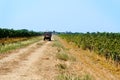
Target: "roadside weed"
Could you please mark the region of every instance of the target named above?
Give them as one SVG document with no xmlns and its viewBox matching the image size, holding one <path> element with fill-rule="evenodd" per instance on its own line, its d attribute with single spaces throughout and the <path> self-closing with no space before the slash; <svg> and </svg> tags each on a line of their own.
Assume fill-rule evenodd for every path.
<svg viewBox="0 0 120 80">
<path fill-rule="evenodd" d="M 65 74 L 61 74 L 57 76 L 57 80 L 93 80 L 91 76 L 89 75 L 77 76 L 78 75 L 69 74 L 63 73 Z"/>
<path fill-rule="evenodd" d="M 63 52 L 64 53 L 61 52 L 59 53 L 57 53 L 56 57 L 61 60 L 67 61 L 68 59 L 69 61 L 69 57 L 68 54 L 67 54 Z"/>
</svg>

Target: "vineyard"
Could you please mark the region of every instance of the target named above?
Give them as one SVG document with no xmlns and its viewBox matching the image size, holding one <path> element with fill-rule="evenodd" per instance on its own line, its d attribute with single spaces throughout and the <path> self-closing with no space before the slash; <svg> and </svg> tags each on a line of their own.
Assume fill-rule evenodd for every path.
<svg viewBox="0 0 120 80">
<path fill-rule="evenodd" d="M 64 38 L 64 40 L 65 38 L 67 42 L 71 42 L 73 43 L 80 48 L 85 49 L 83 50 L 88 50 L 93 51 L 98 54 L 104 56 L 105 56 L 106 59 L 111 59 L 118 63 L 120 63 L 120 33 L 104 33 L 106 32 L 102 33 L 99 32 L 95 33 L 91 33 L 87 32 L 89 33 L 74 33 L 64 34 L 60 34 L 60 37 Z"/>
</svg>

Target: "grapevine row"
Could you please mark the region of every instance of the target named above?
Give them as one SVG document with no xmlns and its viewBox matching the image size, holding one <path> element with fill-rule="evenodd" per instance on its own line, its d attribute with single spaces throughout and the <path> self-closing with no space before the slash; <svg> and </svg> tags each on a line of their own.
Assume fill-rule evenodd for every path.
<svg viewBox="0 0 120 80">
<path fill-rule="evenodd" d="M 102 55 L 106 57 L 106 59 L 111 59 L 115 61 L 116 62 L 120 62 L 120 33 L 104 33 L 106 32 L 102 33 L 99 32 L 95 33 L 91 33 L 87 32 L 89 33 L 76 33 L 64 34 L 60 34 L 60 38 L 61 37 L 65 39 L 69 42 L 71 42 L 75 43 L 75 45 L 85 50 L 88 49 L 91 51 L 95 51 L 93 52 L 100 54 L 98 55 Z"/>
</svg>

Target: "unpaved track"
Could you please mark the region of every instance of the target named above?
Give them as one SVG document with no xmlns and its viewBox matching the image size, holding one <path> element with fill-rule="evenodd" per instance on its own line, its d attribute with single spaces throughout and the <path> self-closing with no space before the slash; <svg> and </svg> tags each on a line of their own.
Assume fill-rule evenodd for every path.
<svg viewBox="0 0 120 80">
<path fill-rule="evenodd" d="M 55 75 L 56 75 L 55 71 L 53 70 L 52 71 L 52 67 L 54 69 L 55 65 L 54 64 L 50 64 L 51 60 L 52 61 L 54 62 L 53 58 L 51 56 L 47 56 L 49 55 L 53 53 L 54 53 L 54 49 L 51 48 L 52 42 L 47 42 L 49 41 L 43 42 L 45 41 L 41 41 L 36 43 L 35 43 L 27 47 L 14 52 L 8 56 L 4 58 L 3 57 L 0 61 L 0 80 L 52 80 L 51 78 Z M 48 60 L 50 61 L 45 61 Z"/>
</svg>

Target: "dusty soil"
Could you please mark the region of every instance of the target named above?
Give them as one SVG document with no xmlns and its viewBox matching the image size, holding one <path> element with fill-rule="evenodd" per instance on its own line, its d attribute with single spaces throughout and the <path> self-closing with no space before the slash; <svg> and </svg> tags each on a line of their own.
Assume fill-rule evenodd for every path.
<svg viewBox="0 0 120 80">
<path fill-rule="evenodd" d="M 20 49 L 6 56 L 2 56 L 2 58 L 0 60 L 0 80 L 52 80 L 54 76 L 56 76 L 57 73 L 55 69 L 56 69 L 55 65 L 56 61 L 54 57 L 55 53 L 54 47 L 52 47 L 52 43 L 54 42 L 50 41 L 52 42 L 45 41 L 42 41 L 35 43 L 25 48 Z"/>
<path fill-rule="evenodd" d="M 68 73 L 74 73 L 80 75 L 85 74 L 89 74 L 94 77 L 95 80 L 120 80 L 120 76 L 119 73 L 120 73 L 119 69 L 117 73 L 114 73 L 110 70 L 106 68 L 102 65 L 100 64 L 100 60 L 97 59 L 99 58 L 94 58 L 94 56 L 92 56 L 87 52 L 79 49 L 75 47 L 71 46 L 72 45 L 65 42 L 65 41 L 57 37 L 56 41 L 57 40 L 59 40 L 61 44 L 63 44 L 66 49 L 68 53 L 75 56 L 77 60 L 74 62 L 67 61 L 65 62 L 61 61 L 56 58 L 56 54 L 59 52 L 58 48 L 53 46 L 55 40 L 49 41 L 40 41 L 30 45 L 24 48 L 19 49 L 6 56 L 4 56 L 0 55 L 2 57 L 0 60 L 0 80 L 56 80 L 56 78 L 55 77 L 60 74 L 60 73 L 56 65 L 63 62 L 63 63 L 67 64 L 69 68 L 67 70 Z"/>
</svg>

